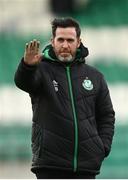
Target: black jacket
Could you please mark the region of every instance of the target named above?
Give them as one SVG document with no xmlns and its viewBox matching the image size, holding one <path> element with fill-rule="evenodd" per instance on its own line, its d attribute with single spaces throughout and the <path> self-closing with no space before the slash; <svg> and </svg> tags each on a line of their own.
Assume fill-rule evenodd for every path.
<svg viewBox="0 0 128 180">
<path fill-rule="evenodd" d="M 47 46 L 44 51 L 42 61 L 36 66 L 26 65 L 23 60 L 21 62 L 15 75 L 15 84 L 21 89 L 29 93 L 31 99 L 33 112 L 32 135 L 32 148 L 33 156 L 32 171 L 35 172 L 39 169 L 46 168 L 58 169 L 98 174 L 99 173 L 101 164 L 104 158 L 109 154 L 114 132 L 114 113 L 107 85 L 102 74 L 94 68 L 86 64 L 84 59 L 88 54 L 88 50 L 81 44 L 76 55 L 76 59 L 71 63 L 63 63 L 57 60 L 51 46 Z"/>
</svg>

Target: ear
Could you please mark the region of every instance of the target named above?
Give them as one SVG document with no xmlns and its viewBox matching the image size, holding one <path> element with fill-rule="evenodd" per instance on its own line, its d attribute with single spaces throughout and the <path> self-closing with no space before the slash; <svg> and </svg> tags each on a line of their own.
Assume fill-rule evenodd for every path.
<svg viewBox="0 0 128 180">
<path fill-rule="evenodd" d="M 81 39 L 79 37 L 78 40 L 77 48 L 79 48 L 79 47 L 81 43 Z"/>
<path fill-rule="evenodd" d="M 54 46 L 54 40 L 55 39 L 51 38 L 51 44 L 53 48 Z"/>
</svg>

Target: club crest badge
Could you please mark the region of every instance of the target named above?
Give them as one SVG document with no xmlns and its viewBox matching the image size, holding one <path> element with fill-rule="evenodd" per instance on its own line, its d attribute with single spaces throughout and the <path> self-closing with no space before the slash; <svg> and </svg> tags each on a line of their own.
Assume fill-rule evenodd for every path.
<svg viewBox="0 0 128 180">
<path fill-rule="evenodd" d="M 90 91 L 91 90 L 93 89 L 93 85 L 91 81 L 92 80 L 89 80 L 88 78 L 84 80 L 82 84 L 82 85 L 85 89 Z"/>
</svg>

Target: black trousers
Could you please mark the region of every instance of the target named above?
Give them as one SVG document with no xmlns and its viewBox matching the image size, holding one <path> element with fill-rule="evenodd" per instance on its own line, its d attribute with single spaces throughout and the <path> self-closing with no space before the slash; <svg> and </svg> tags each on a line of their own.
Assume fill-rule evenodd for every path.
<svg viewBox="0 0 128 180">
<path fill-rule="evenodd" d="M 76 173 L 68 171 L 58 170 L 45 169 L 44 171 L 44 169 L 38 172 L 36 172 L 36 175 L 37 179 L 95 179 L 95 176 L 97 175 L 93 174 L 88 174 Z"/>
</svg>

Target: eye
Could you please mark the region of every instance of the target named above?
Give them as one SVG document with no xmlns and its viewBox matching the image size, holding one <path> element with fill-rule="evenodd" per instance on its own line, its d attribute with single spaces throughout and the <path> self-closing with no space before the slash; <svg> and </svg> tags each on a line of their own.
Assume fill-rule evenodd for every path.
<svg viewBox="0 0 128 180">
<path fill-rule="evenodd" d="M 65 40 L 63 38 L 59 38 L 57 39 L 59 42 L 63 42 Z"/>
<path fill-rule="evenodd" d="M 67 40 L 69 43 L 73 43 L 74 41 L 74 39 L 67 39 Z"/>
</svg>

